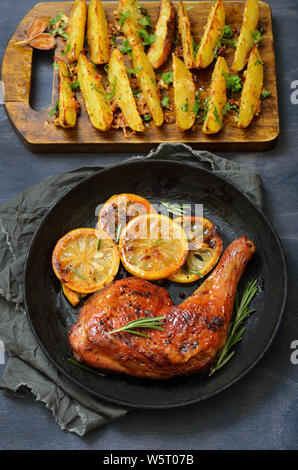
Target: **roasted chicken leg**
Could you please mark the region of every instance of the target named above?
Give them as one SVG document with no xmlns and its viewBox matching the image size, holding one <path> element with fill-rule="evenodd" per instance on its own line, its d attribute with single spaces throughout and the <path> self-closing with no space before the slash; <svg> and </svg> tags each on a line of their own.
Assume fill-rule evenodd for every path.
<svg viewBox="0 0 298 470">
<path fill-rule="evenodd" d="M 91 366 L 128 374 L 140 377 L 158 379 L 167 379 L 176 375 L 193 373 L 207 368 L 215 361 L 217 353 L 225 343 L 232 313 L 236 288 L 248 262 L 256 249 L 253 243 L 243 236 L 229 245 L 216 268 L 206 281 L 191 296 L 178 306 L 174 306 L 169 295 L 165 289 L 142 279 L 128 278 L 116 281 L 102 290 L 92 295 L 85 303 L 81 309 L 77 323 L 70 330 L 69 339 L 76 359 Z M 141 330 L 148 335 L 150 339 L 125 332 L 110 334 L 110 332 L 123 326 L 135 319 L 155 316 L 165 316 L 165 331 Z"/>
</svg>

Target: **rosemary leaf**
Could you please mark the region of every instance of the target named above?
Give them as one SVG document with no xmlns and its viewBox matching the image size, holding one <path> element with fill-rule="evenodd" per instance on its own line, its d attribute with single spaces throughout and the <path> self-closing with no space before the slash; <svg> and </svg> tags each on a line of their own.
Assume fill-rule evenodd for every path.
<svg viewBox="0 0 298 470">
<path fill-rule="evenodd" d="M 73 272 L 84 280 L 87 280 L 86 277 L 85 277 L 78 272 L 77 270 L 72 267 L 69 267 L 69 269 L 73 271 Z"/>
<path fill-rule="evenodd" d="M 143 333 L 137 331 L 134 329 L 138 328 L 153 329 L 161 331 L 165 331 L 164 327 L 163 320 L 167 317 L 163 316 L 162 317 L 142 318 L 135 320 L 132 321 L 120 328 L 112 331 L 108 333 L 109 335 L 114 334 L 120 332 L 129 332 L 129 333 L 137 335 L 146 337 L 150 339 L 150 337 Z"/>
<path fill-rule="evenodd" d="M 184 207 L 183 205 L 173 204 L 172 204 L 168 202 L 160 201 L 160 203 L 166 207 L 168 211 L 176 215 L 185 215 L 186 211 L 185 213 Z"/>
<path fill-rule="evenodd" d="M 91 372 L 100 376 L 105 376 L 105 374 L 103 374 L 92 369 L 74 360 L 75 359 L 68 358 L 67 361 L 73 365 L 84 370 Z"/>
<path fill-rule="evenodd" d="M 99 238 L 98 240 L 97 247 L 97 251 L 100 251 L 101 241 L 102 243 L 102 238 Z"/>
<path fill-rule="evenodd" d="M 210 368 L 209 375 L 210 376 L 225 365 L 232 357 L 234 355 L 235 351 L 230 352 L 232 347 L 237 343 L 241 341 L 244 333 L 246 329 L 245 326 L 239 329 L 244 320 L 256 310 L 254 309 L 248 309 L 249 305 L 255 296 L 257 292 L 257 279 L 252 279 L 245 285 L 241 300 L 240 302 L 239 299 L 238 294 L 236 294 L 235 299 L 235 307 L 236 311 L 234 320 L 230 325 L 226 342 L 222 349 L 218 352 L 217 362 Z"/>
</svg>

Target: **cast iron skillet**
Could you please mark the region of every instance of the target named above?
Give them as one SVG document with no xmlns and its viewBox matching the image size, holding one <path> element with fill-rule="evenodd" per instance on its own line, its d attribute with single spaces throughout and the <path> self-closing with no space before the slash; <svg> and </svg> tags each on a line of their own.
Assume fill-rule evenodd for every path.
<svg viewBox="0 0 298 470">
<path fill-rule="evenodd" d="M 101 171 L 75 185 L 55 203 L 43 219 L 32 241 L 25 268 L 25 305 L 29 321 L 41 347 L 57 368 L 75 383 L 100 398 L 131 407 L 148 408 L 163 408 L 184 405 L 206 399 L 222 391 L 245 375 L 260 359 L 272 341 L 280 322 L 285 303 L 287 288 L 287 278 L 284 258 L 279 239 L 266 218 L 248 197 L 228 182 L 206 170 L 197 168 L 190 164 L 159 160 L 150 160 L 123 164 Z M 225 247 L 234 239 L 244 234 L 256 243 L 256 253 L 246 270 L 239 287 L 252 276 L 259 279 L 259 291 L 253 303 L 257 311 L 249 319 L 243 341 L 237 345 L 235 355 L 226 366 L 212 376 L 201 373 L 186 377 L 179 377 L 165 381 L 156 381 L 121 375 L 108 374 L 102 377 L 80 369 L 66 362 L 72 355 L 67 336 L 71 325 L 77 320 L 78 309 L 73 309 L 63 296 L 59 283 L 52 270 L 51 255 L 57 240 L 70 230 L 80 227 L 95 227 L 96 221 L 95 213 L 97 206 L 114 194 L 123 192 L 140 194 L 155 204 L 160 201 L 198 203 L 204 204 L 204 215 L 218 227 Z M 164 285 L 169 291 L 175 303 L 181 303 L 179 295 L 182 291 L 188 296 L 194 291 L 198 283 L 186 287 L 165 281 Z M 122 269 L 117 278 L 127 275 Z"/>
</svg>

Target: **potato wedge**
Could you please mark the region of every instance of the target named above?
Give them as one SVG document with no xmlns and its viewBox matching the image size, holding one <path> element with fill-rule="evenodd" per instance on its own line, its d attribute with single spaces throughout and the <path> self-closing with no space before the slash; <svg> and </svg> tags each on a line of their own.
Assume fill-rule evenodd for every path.
<svg viewBox="0 0 298 470">
<path fill-rule="evenodd" d="M 157 87 L 155 74 L 151 64 L 143 48 L 142 44 L 139 44 L 132 46 L 132 55 L 133 67 L 138 70 L 137 77 L 138 83 L 147 103 L 155 125 L 159 127 L 163 124 L 164 118 L 163 111 L 161 105 L 160 96 Z"/>
<path fill-rule="evenodd" d="M 143 123 L 138 111 L 134 97 L 131 88 L 129 79 L 127 75 L 126 68 L 124 64 L 123 57 L 119 50 L 117 48 L 112 51 L 109 63 L 108 76 L 111 87 L 114 89 L 114 99 L 117 104 L 123 113 L 127 123 L 131 129 L 140 132 L 144 131 Z"/>
<path fill-rule="evenodd" d="M 81 53 L 77 66 L 78 78 L 86 109 L 89 116 L 90 120 L 94 127 L 102 131 L 107 131 L 111 126 L 113 118 L 113 114 L 111 106 L 106 97 L 106 92 L 102 84 L 101 79 L 94 67 L 87 59 L 85 55 Z"/>
<path fill-rule="evenodd" d="M 253 44 L 253 37 L 251 33 L 253 31 L 257 28 L 259 20 L 259 9 L 258 0 L 247 0 L 245 7 L 243 18 L 243 22 L 238 40 L 233 62 L 231 68 L 232 71 L 237 72 L 241 71 L 245 66 L 247 64 L 249 55 Z"/>
<path fill-rule="evenodd" d="M 227 101 L 226 88 L 226 80 L 225 75 L 229 73 L 229 70 L 226 62 L 223 57 L 218 57 L 216 62 L 212 76 L 211 85 L 210 95 L 208 105 L 206 118 L 203 125 L 202 131 L 206 134 L 214 134 L 218 132 L 222 129 L 223 125 L 223 120 L 224 116 L 222 111 Z"/>
<path fill-rule="evenodd" d="M 245 75 L 245 82 L 242 91 L 238 122 L 238 127 L 242 128 L 246 128 L 251 122 L 256 113 L 260 112 L 261 95 L 263 84 L 263 63 L 257 45 L 254 45 L 249 58 L 248 65 Z"/>
<path fill-rule="evenodd" d="M 86 24 L 87 12 L 86 0 L 75 0 L 72 8 L 67 29 L 67 33 L 69 37 L 66 42 L 65 51 L 66 56 L 69 61 L 77 61 L 84 46 L 85 34 L 85 28 Z"/>
<path fill-rule="evenodd" d="M 200 69 L 208 67 L 212 63 L 214 59 L 214 49 L 218 40 L 221 36 L 223 28 L 225 24 L 225 14 L 224 5 L 222 0 L 217 0 L 212 6 L 208 18 L 204 33 L 201 40 L 200 45 L 197 51 L 195 59 L 195 67 Z"/>
<path fill-rule="evenodd" d="M 173 77 L 174 97 L 174 101 L 176 113 L 176 123 L 179 129 L 184 131 L 190 129 L 194 124 L 196 117 L 194 112 L 195 94 L 196 90 L 192 75 L 192 74 L 187 68 L 185 64 L 173 54 L 172 56 L 173 60 Z"/>
<path fill-rule="evenodd" d="M 126 38 L 129 42 L 131 46 L 137 44 L 142 44 L 142 39 L 138 36 L 138 31 L 140 28 L 140 23 L 141 14 L 138 7 L 138 0 L 119 0 L 119 23 L 120 29 L 123 33 Z"/>
<path fill-rule="evenodd" d="M 106 18 L 105 13 L 101 0 L 90 0 L 88 11 L 87 30 L 87 35 L 90 53 L 91 61 L 95 64 L 106 64 L 109 60 L 109 51 L 110 47 L 109 40 L 108 26 Z"/>
<path fill-rule="evenodd" d="M 149 47 L 147 54 L 150 62 L 154 69 L 158 68 L 167 60 L 171 50 L 175 25 L 175 10 L 173 4 L 171 0 L 161 0 L 160 11 L 155 30 L 156 39 L 154 43 Z"/>
<path fill-rule="evenodd" d="M 63 60 L 58 60 L 58 69 L 59 91 L 59 111 L 58 122 L 60 127 L 67 128 L 75 127 L 76 123 L 77 116 L 77 112 L 79 105 L 77 101 L 75 100 L 73 91 L 70 84 L 71 81 L 69 72 L 68 67 Z"/>
<path fill-rule="evenodd" d="M 183 0 L 180 0 L 178 8 L 178 29 L 181 39 L 183 51 L 183 58 L 185 66 L 189 69 L 193 68 L 194 66 L 193 37 L 191 31 L 191 27 L 188 16 L 187 11 L 183 2 Z"/>
</svg>

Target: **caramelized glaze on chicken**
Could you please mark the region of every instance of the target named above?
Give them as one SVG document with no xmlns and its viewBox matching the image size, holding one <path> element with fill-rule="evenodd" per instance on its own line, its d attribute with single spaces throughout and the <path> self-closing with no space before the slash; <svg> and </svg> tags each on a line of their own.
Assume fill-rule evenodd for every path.
<svg viewBox="0 0 298 470">
<path fill-rule="evenodd" d="M 132 277 L 116 281 L 102 290 L 92 295 L 85 303 L 81 309 L 77 323 L 71 328 L 69 339 L 76 359 L 92 366 L 141 377 L 157 379 L 167 379 L 176 375 L 189 374 L 208 368 L 216 359 L 217 353 L 225 343 L 234 303 L 236 288 L 248 262 L 255 250 L 255 245 L 244 236 L 231 243 L 225 251 L 217 267 L 202 285 L 191 296 L 178 306 L 174 306 L 168 293 L 165 289 L 147 281 Z M 109 334 L 112 330 L 120 328 L 136 318 L 166 316 L 164 332 L 150 329 L 142 330 L 150 339 L 125 332 Z"/>
</svg>

